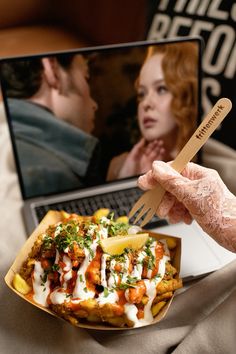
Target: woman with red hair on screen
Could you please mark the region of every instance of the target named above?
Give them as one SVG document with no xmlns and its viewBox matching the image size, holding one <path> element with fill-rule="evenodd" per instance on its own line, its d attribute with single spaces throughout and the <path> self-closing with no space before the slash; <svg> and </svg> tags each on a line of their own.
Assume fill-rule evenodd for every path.
<svg viewBox="0 0 236 354">
<path fill-rule="evenodd" d="M 169 43 L 149 47 L 146 58 L 141 68 L 139 76 L 135 84 L 137 89 L 138 107 L 137 112 L 140 135 L 140 139 L 133 147 L 130 152 L 125 152 L 120 155 L 113 158 L 110 163 L 107 176 L 107 181 L 111 180 L 143 174 L 150 169 L 154 160 L 168 161 L 174 159 L 178 153 L 193 133 L 196 128 L 197 120 L 197 100 L 198 82 L 197 78 L 198 64 L 198 57 L 197 48 L 194 43 L 184 42 L 182 43 Z"/>
</svg>

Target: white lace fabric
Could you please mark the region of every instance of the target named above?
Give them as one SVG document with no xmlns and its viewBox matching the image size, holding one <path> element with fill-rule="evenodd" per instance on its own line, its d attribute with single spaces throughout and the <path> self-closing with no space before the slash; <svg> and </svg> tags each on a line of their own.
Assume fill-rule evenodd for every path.
<svg viewBox="0 0 236 354">
<path fill-rule="evenodd" d="M 145 190 L 153 188 L 159 182 L 167 191 L 156 213 L 161 217 L 166 217 L 170 223 L 176 223 L 182 221 L 189 225 L 194 218 L 205 232 L 209 234 L 217 242 L 224 247 L 231 251 L 236 252 L 236 198 L 228 189 L 220 177 L 218 173 L 214 170 L 202 167 L 193 163 L 189 163 L 181 175 L 171 168 L 170 165 L 160 161 L 155 161 L 151 170 L 147 173 L 139 178 L 138 185 Z"/>
</svg>

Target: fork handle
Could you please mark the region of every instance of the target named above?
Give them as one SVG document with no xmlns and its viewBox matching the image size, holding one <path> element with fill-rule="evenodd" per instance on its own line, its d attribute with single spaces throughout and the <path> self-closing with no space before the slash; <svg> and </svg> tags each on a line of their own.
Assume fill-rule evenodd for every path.
<svg viewBox="0 0 236 354">
<path fill-rule="evenodd" d="M 230 100 L 226 98 L 220 98 L 210 111 L 185 145 L 171 164 L 172 168 L 181 173 L 185 167 L 192 159 L 223 120 L 231 109 L 232 108 L 232 104 Z"/>
</svg>

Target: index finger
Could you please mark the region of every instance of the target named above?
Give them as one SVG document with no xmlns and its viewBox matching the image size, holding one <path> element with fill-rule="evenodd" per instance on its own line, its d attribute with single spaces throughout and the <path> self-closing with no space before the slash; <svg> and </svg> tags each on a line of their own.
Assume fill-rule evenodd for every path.
<svg viewBox="0 0 236 354">
<path fill-rule="evenodd" d="M 154 177 L 153 176 L 152 170 L 149 170 L 147 173 L 139 177 L 137 182 L 139 187 L 144 190 L 146 190 L 154 188 L 158 183 Z"/>
</svg>

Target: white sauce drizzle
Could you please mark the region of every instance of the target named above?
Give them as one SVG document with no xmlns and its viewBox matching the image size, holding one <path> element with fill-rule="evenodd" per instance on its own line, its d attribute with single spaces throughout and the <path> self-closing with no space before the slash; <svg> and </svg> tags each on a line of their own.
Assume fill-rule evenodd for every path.
<svg viewBox="0 0 236 354">
<path fill-rule="evenodd" d="M 73 298 L 78 298 L 82 301 L 90 298 L 94 298 L 95 294 L 94 290 L 89 290 L 87 287 L 86 283 L 85 274 L 88 267 L 92 260 L 91 252 L 95 255 L 97 246 L 98 246 L 97 241 L 98 240 L 94 240 L 91 246 L 91 251 L 90 250 L 86 248 L 84 249 L 85 253 L 85 257 L 77 273 L 77 277 L 76 282 L 73 293 Z"/>
<path fill-rule="evenodd" d="M 104 253 L 101 258 L 101 284 L 103 287 L 107 287 L 106 270 L 106 262 L 109 257 L 110 257 L 109 255 Z"/>
<path fill-rule="evenodd" d="M 60 255 L 58 250 L 56 250 L 56 255 L 55 259 L 54 264 L 58 264 L 59 263 Z"/>
<path fill-rule="evenodd" d="M 136 225 L 131 225 L 133 226 L 130 226 L 128 230 L 128 234 L 137 234 L 137 233 L 142 231 L 142 228 Z"/>
<path fill-rule="evenodd" d="M 47 299 L 49 293 L 52 304 L 62 304 L 69 301 L 73 303 L 78 303 L 83 300 L 94 298 L 95 292 L 87 288 L 85 274 L 88 267 L 96 253 L 97 246 L 100 239 L 108 237 L 108 231 L 105 226 L 109 225 L 110 220 L 103 216 L 102 221 L 102 225 L 91 225 L 87 231 L 87 235 L 92 237 L 96 236 L 89 249 L 85 247 L 84 249 L 85 257 L 77 273 L 75 287 L 71 298 L 66 292 L 68 282 L 72 277 L 72 263 L 67 254 L 70 248 L 65 249 L 62 260 L 64 266 L 59 268 L 61 287 L 56 289 L 50 294 L 50 282 L 47 278 L 46 283 L 41 283 L 45 273 L 40 261 L 36 261 L 33 276 L 33 288 L 34 292 L 33 299 L 38 303 L 46 307 L 48 306 Z M 138 255 L 136 264 L 134 265 L 131 273 L 129 273 L 130 258 L 126 253 L 117 261 L 113 257 L 110 261 L 110 275 L 108 279 L 106 274 L 107 268 L 107 260 L 111 258 L 109 254 L 102 254 L 100 275 L 101 277 L 101 284 L 105 290 L 98 295 L 97 302 L 101 305 L 108 303 L 115 303 L 119 301 L 118 293 L 114 288 L 120 283 L 126 283 L 129 276 L 137 281 L 142 280 L 143 266 L 143 261 L 147 254 L 144 248 Z M 129 303 L 128 288 L 124 295 L 128 301 L 124 306 L 124 311 L 128 319 L 133 322 L 135 328 L 151 323 L 153 320 L 151 309 L 152 303 L 156 295 L 156 286 L 163 279 L 165 272 L 165 264 L 170 258 L 169 250 L 165 240 L 160 240 L 164 247 L 164 256 L 159 262 L 157 275 L 151 280 L 153 269 L 148 269 L 147 274 L 147 279 L 143 279 L 146 289 L 145 293 L 148 297 L 148 301 L 144 308 L 144 318 L 140 319 L 137 318 L 138 309 L 135 304 Z M 155 240 L 149 248 L 152 254 L 153 263 L 156 263 L 156 247 L 157 243 Z M 131 226 L 128 233 L 134 234 L 140 231 L 140 227 Z M 61 258 L 60 253 L 56 250 L 55 264 L 59 264 Z M 55 236 L 59 234 L 61 230 L 61 224 L 58 224 L 55 231 Z M 116 266 L 117 262 L 121 267 L 120 271 L 116 271 Z"/>
<path fill-rule="evenodd" d="M 100 293 L 98 298 L 97 299 L 98 303 L 102 305 L 102 304 L 111 303 L 116 303 L 119 299 L 119 295 L 118 297 L 117 291 L 113 290 L 114 291 L 109 291 L 108 289 L 108 294 L 105 294 L 105 292 Z"/>
<path fill-rule="evenodd" d="M 141 280 L 141 278 L 143 270 L 143 261 L 146 256 L 146 253 L 143 251 L 141 251 L 141 253 L 140 251 L 137 259 L 137 263 L 134 267 L 132 272 L 131 273 L 131 277 L 135 277 L 138 279 L 136 280 Z"/>
<path fill-rule="evenodd" d="M 63 255 L 63 257 L 62 262 L 66 265 L 62 268 L 63 267 L 59 267 L 58 271 L 60 274 L 60 281 L 62 285 L 62 288 L 65 289 L 67 288 L 67 284 L 68 282 L 72 277 L 72 263 L 70 259 L 67 255 Z M 55 264 L 58 264 L 60 257 L 59 253 L 57 250 Z M 57 259 L 57 263 L 56 261 Z"/>
<path fill-rule="evenodd" d="M 158 242 L 154 241 L 151 246 L 150 249 L 151 252 L 153 257 L 153 262 L 155 265 L 156 261 L 156 255 L 155 251 L 157 243 Z M 149 280 L 152 276 L 152 272 L 153 270 L 151 267 L 149 270 L 148 268 L 147 274 L 147 278 L 149 278 Z"/>
<path fill-rule="evenodd" d="M 111 270 L 110 275 L 108 279 L 108 288 L 112 288 L 116 286 L 118 284 L 119 280 L 119 275 L 115 272 Z"/>
<path fill-rule="evenodd" d="M 54 290 L 50 295 L 50 299 L 53 305 L 54 304 L 60 304 L 58 305 L 65 303 L 63 302 L 67 302 L 71 300 L 70 299 L 65 292 L 63 292 L 61 288 L 56 288 L 58 289 L 54 289 Z"/>
<path fill-rule="evenodd" d="M 125 260 L 123 264 L 122 265 L 122 270 L 124 272 L 120 274 L 122 274 L 121 281 L 122 282 L 126 282 L 129 274 L 129 270 L 130 260 L 128 255 L 127 254 L 124 256 L 124 260 Z"/>
<path fill-rule="evenodd" d="M 98 236 L 102 239 L 104 239 L 108 237 L 108 232 L 107 228 L 106 228 L 102 226 L 101 226 L 100 230 L 98 232 Z"/>
<path fill-rule="evenodd" d="M 134 323 L 134 327 L 138 327 L 139 321 L 137 317 L 138 309 L 134 304 L 126 303 L 124 306 L 124 311 L 127 316 L 128 319 Z"/>
<path fill-rule="evenodd" d="M 47 298 L 50 292 L 50 280 L 49 282 L 48 278 L 44 284 L 42 279 L 44 276 L 44 270 L 41 265 L 41 261 L 36 261 L 34 266 L 33 279 L 33 292 L 34 290 L 33 300 L 39 304 L 43 306 L 48 307 L 47 300 Z"/>
<path fill-rule="evenodd" d="M 109 225 L 111 224 L 111 220 L 104 216 L 102 216 L 100 220 L 100 223 L 106 225 L 104 226 Z"/>
<path fill-rule="evenodd" d="M 55 237 L 59 234 L 60 234 L 62 227 L 61 228 L 61 223 L 58 223 L 57 227 L 56 228 L 54 233 L 54 237 Z"/>
<path fill-rule="evenodd" d="M 153 316 L 151 310 L 152 303 L 156 295 L 156 287 L 160 281 L 161 281 L 164 276 L 165 272 L 165 264 L 169 257 L 164 255 L 162 259 L 159 262 L 158 270 L 158 274 L 159 276 L 152 279 L 144 279 L 144 281 L 146 288 L 146 294 L 149 298 L 147 303 L 144 307 L 144 318 L 140 319 L 137 318 L 137 314 L 138 310 L 136 306 L 132 304 L 125 304 L 124 309 L 126 315 L 128 319 L 134 323 L 134 327 L 138 327 L 143 326 L 149 324 L 153 321 Z M 135 307 L 137 311 L 135 312 L 134 306 Z M 131 306 L 125 306 L 127 305 L 133 305 Z"/>
<path fill-rule="evenodd" d="M 96 231 L 97 229 L 98 231 L 98 225 L 96 224 L 91 224 L 88 229 L 87 231 L 87 235 L 88 235 L 92 237 Z"/>
<path fill-rule="evenodd" d="M 71 270 L 72 268 L 72 264 L 71 260 L 68 256 L 64 255 L 63 258 L 63 263 L 65 263 L 64 269 L 63 267 L 64 272 L 67 272 Z"/>
</svg>

